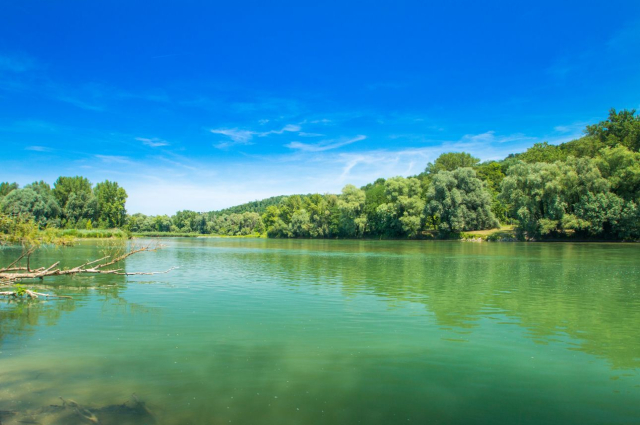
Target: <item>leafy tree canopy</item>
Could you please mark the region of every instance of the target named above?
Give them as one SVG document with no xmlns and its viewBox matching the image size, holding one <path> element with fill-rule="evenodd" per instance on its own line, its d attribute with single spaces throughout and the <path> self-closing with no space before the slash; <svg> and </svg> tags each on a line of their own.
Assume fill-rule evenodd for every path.
<svg viewBox="0 0 640 425">
<path fill-rule="evenodd" d="M 430 175 L 436 174 L 440 171 L 452 171 L 458 168 L 467 167 L 475 167 L 480 161 L 479 159 L 466 152 L 450 152 L 441 154 L 433 163 L 428 163 L 425 172 Z"/>
</svg>

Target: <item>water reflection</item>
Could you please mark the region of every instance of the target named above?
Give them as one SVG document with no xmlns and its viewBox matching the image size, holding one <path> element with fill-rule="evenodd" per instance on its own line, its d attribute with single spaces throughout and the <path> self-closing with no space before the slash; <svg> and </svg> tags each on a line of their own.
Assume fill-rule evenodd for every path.
<svg viewBox="0 0 640 425">
<path fill-rule="evenodd" d="M 272 277 L 292 289 L 311 285 L 338 286 L 347 297 L 363 294 L 373 294 L 385 300 L 391 308 L 401 302 L 422 303 L 442 327 L 463 334 L 479 326 L 482 319 L 491 319 L 499 323 L 513 323 L 526 328 L 528 337 L 539 343 L 550 343 L 569 337 L 579 342 L 570 348 L 606 359 L 616 368 L 636 368 L 640 366 L 640 340 L 637 336 L 637 325 L 640 321 L 640 271 L 636 246 L 573 244 L 483 244 L 437 242 L 433 243 L 302 241 L 283 241 L 270 247 L 268 256 L 251 250 L 249 246 L 225 253 L 224 261 L 230 267 L 248 271 L 255 275 Z"/>
<path fill-rule="evenodd" d="M 640 343 L 635 334 L 640 315 L 637 247 L 621 245 L 423 243 L 419 242 L 303 241 L 189 239 L 168 241 L 167 250 L 129 259 L 127 270 L 157 270 L 176 265 L 181 267 L 168 275 L 130 278 L 131 283 L 75 279 L 60 290 L 78 292 L 69 305 L 54 301 L 31 306 L 41 317 L 8 334 L 0 362 L 0 409 L 34 410 L 63 396 L 98 406 L 116 405 L 134 391 L 145 398 L 162 424 L 233 423 L 455 423 L 631 423 L 640 413 L 637 403 Z M 34 314 L 16 309 L 11 317 Z M 78 259 L 91 253 L 81 246 Z M 7 311 L 24 305 L 5 304 Z"/>
</svg>

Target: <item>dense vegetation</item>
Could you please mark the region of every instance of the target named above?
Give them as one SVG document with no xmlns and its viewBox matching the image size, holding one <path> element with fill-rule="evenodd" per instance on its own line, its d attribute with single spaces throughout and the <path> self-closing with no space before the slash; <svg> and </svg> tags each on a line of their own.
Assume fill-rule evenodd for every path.
<svg viewBox="0 0 640 425">
<path fill-rule="evenodd" d="M 583 137 L 560 145 L 536 144 L 523 153 L 511 155 L 504 160 L 483 162 L 465 152 L 444 153 L 417 176 L 380 179 L 361 188 L 346 185 L 340 194 L 278 196 L 214 212 L 179 211 L 173 216 L 125 215 L 126 192 L 117 183 L 106 181 L 93 186 L 84 177 L 60 177 L 52 187 L 41 181 L 20 188 L 14 183 L 0 183 L 0 211 L 7 215 L 32 219 L 42 227 L 59 227 L 71 229 L 111 228 L 120 227 L 132 232 L 230 235 L 234 236 L 266 234 L 272 237 L 334 238 L 419 238 L 434 235 L 445 236 L 471 230 L 492 229 L 502 224 L 515 224 L 518 236 L 530 239 L 555 238 L 571 235 L 575 237 L 620 240 L 638 240 L 640 236 L 640 118 L 634 110 L 617 112 L 612 109 L 607 120 L 587 127 Z"/>
</svg>

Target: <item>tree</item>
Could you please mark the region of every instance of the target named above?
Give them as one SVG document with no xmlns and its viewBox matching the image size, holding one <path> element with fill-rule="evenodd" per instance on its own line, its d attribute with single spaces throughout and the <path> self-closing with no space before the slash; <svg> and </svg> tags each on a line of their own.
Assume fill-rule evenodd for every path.
<svg viewBox="0 0 640 425">
<path fill-rule="evenodd" d="M 96 221 L 97 203 L 93 194 L 91 183 L 86 178 L 79 176 L 73 177 L 59 177 L 54 184 L 52 192 L 62 211 L 62 215 L 64 219 L 66 227 L 74 226 L 88 219 Z"/>
<path fill-rule="evenodd" d="M 33 219 L 39 227 L 44 227 L 50 222 L 54 222 L 60 215 L 60 208 L 55 200 L 52 196 L 46 194 L 42 195 L 29 187 L 22 189 L 18 189 L 11 191 L 8 195 L 4 197 L 0 203 L 0 210 L 5 214 L 15 217 L 21 217 L 27 220 Z"/>
<path fill-rule="evenodd" d="M 594 137 L 604 145 L 610 147 L 615 147 L 619 144 L 626 147 L 631 150 L 637 152 L 640 150 L 640 115 L 636 115 L 636 109 L 626 110 L 626 109 L 619 112 L 612 108 L 609 113 L 608 119 L 597 124 L 587 126 L 586 131 L 586 135 Z"/>
<path fill-rule="evenodd" d="M 71 192 L 71 193 L 63 209 L 62 208 L 63 215 L 67 221 L 67 227 L 74 226 L 87 220 L 91 220 L 95 222 L 97 219 L 97 213 L 98 207 L 97 200 L 92 192 L 79 191 L 81 192 Z"/>
<path fill-rule="evenodd" d="M 596 159 L 596 164 L 603 177 L 608 180 L 614 193 L 627 201 L 635 201 L 636 204 L 640 204 L 640 153 L 631 151 L 622 145 L 615 148 L 606 148 L 601 151 L 600 157 Z"/>
<path fill-rule="evenodd" d="M 303 209 L 294 212 L 291 218 L 290 225 L 289 223 L 290 235 L 293 237 L 309 237 L 310 235 L 311 224 L 309 215 L 307 211 Z"/>
<path fill-rule="evenodd" d="M 347 185 L 342 189 L 342 193 L 337 202 L 337 208 L 339 212 L 339 231 L 342 236 L 351 237 L 362 237 L 366 228 L 366 215 L 364 214 L 365 192 L 352 185 Z"/>
<path fill-rule="evenodd" d="M 111 228 L 116 227 L 120 227 L 124 225 L 126 217 L 126 212 L 125 205 L 127 197 L 126 191 L 115 182 L 107 180 L 95 185 L 94 194 L 97 200 L 97 208 L 98 218 L 101 222 L 106 223 L 106 226 Z"/>
<path fill-rule="evenodd" d="M 475 171 L 470 168 L 460 168 L 453 171 L 440 171 L 434 176 L 432 185 L 429 189 L 427 195 L 427 204 L 425 210 L 426 214 L 436 218 L 437 226 L 440 231 L 445 233 L 469 230 L 479 230 L 498 227 L 499 223 L 492 211 L 492 198 L 484 184 L 476 175 Z"/>
<path fill-rule="evenodd" d="M 566 160 L 567 156 L 567 152 L 558 146 L 549 144 L 546 141 L 542 143 L 536 143 L 526 151 L 523 153 L 516 155 L 518 159 L 528 163 L 545 162 L 550 163 L 561 160 Z"/>
<path fill-rule="evenodd" d="M 440 171 L 453 171 L 458 168 L 469 167 L 475 167 L 480 161 L 479 159 L 466 152 L 450 152 L 441 154 L 433 163 L 428 163 L 425 172 L 430 175 L 434 175 Z"/>
<path fill-rule="evenodd" d="M 54 184 L 53 193 L 61 208 L 65 208 L 69 198 L 74 193 L 84 193 L 88 195 L 92 193 L 92 186 L 88 179 L 80 176 L 73 177 L 59 177 Z"/>
<path fill-rule="evenodd" d="M 378 211 L 378 207 L 389 202 L 389 201 L 385 193 L 385 179 L 379 178 L 374 183 L 366 185 L 363 189 L 365 192 L 365 199 L 364 212 L 367 217 L 367 233 L 374 235 L 379 235 L 384 233 L 384 218 Z"/>
<path fill-rule="evenodd" d="M 385 196 L 389 202 L 379 205 L 377 212 L 382 222 L 381 227 L 386 235 L 391 236 L 401 236 L 416 237 L 422 228 L 424 217 L 424 201 L 421 197 L 421 182 L 416 178 L 406 178 L 398 176 L 386 180 L 385 185 Z"/>
<path fill-rule="evenodd" d="M 518 220 L 518 229 L 524 235 L 530 238 L 538 238 L 550 235 L 564 234 L 570 231 L 586 237 L 620 238 L 624 239 L 638 237 L 639 218 L 637 204 L 632 200 L 626 200 L 610 190 L 613 185 L 601 174 L 598 164 L 604 167 L 609 163 L 589 158 L 577 158 L 570 157 L 566 162 L 526 164 L 521 162 L 511 167 L 507 176 L 503 181 L 501 197 L 508 206 L 510 214 Z M 611 153 L 612 157 L 621 153 Z"/>
<path fill-rule="evenodd" d="M 19 188 L 19 186 L 17 183 L 1 182 L 0 185 L 0 198 L 5 196 L 9 194 L 12 191 Z"/>
<path fill-rule="evenodd" d="M 319 194 L 312 194 L 304 199 L 305 210 L 307 211 L 310 217 L 310 226 L 309 231 L 311 237 L 318 237 L 322 238 L 331 236 L 331 215 L 330 204 L 328 198 Z"/>
</svg>

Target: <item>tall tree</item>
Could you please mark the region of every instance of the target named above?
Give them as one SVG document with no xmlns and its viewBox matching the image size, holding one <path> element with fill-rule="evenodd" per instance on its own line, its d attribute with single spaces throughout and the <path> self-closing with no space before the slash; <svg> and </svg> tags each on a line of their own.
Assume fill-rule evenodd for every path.
<svg viewBox="0 0 640 425">
<path fill-rule="evenodd" d="M 69 198 L 72 193 L 81 193 L 92 194 L 92 186 L 90 182 L 87 178 L 79 176 L 71 177 L 61 177 L 58 178 L 54 184 L 53 193 L 62 209 L 65 207 Z"/>
<path fill-rule="evenodd" d="M 479 230 L 498 227 L 499 223 L 491 209 L 493 199 L 484 184 L 476 175 L 475 171 L 470 168 L 460 168 L 453 171 L 441 171 L 434 176 L 432 186 L 428 189 L 427 198 L 426 214 L 435 217 L 440 231 L 447 232 L 459 232 L 467 230 Z"/>
<path fill-rule="evenodd" d="M 366 215 L 364 214 L 365 192 L 352 185 L 347 185 L 342 189 L 342 193 L 337 202 L 337 207 L 340 213 L 339 225 L 341 235 L 348 237 L 362 237 L 366 228 Z"/>
<path fill-rule="evenodd" d="M 65 223 L 67 227 L 73 226 L 84 220 L 90 219 L 95 221 L 96 211 L 96 201 L 92 190 L 92 186 L 87 178 L 79 176 L 73 177 L 59 177 L 54 184 L 53 194 L 62 210 Z"/>
<path fill-rule="evenodd" d="M 379 206 L 377 209 L 382 225 L 383 233 L 388 236 L 403 236 L 416 237 L 422 228 L 424 217 L 424 209 L 425 203 L 421 196 L 421 182 L 416 178 L 406 178 L 398 176 L 386 180 L 384 184 L 385 190 L 385 196 L 388 202 Z"/>
<path fill-rule="evenodd" d="M 98 214 L 99 220 L 108 227 L 120 227 L 125 224 L 126 214 L 125 204 L 127 197 L 126 191 L 115 182 L 107 180 L 97 184 L 94 190 L 94 194 L 97 200 Z"/>
</svg>

